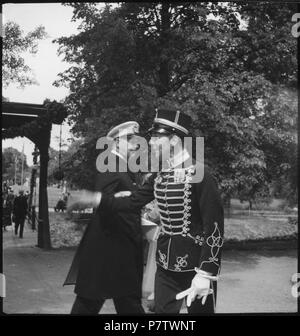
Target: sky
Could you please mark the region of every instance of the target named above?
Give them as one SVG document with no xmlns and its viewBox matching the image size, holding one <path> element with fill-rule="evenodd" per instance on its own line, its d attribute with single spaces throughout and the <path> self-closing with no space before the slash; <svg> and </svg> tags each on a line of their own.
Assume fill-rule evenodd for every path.
<svg viewBox="0 0 300 336">
<path fill-rule="evenodd" d="M 34 77 L 38 81 L 39 85 L 35 85 L 27 86 L 23 89 L 18 88 L 14 84 L 3 90 L 2 95 L 11 101 L 16 102 L 42 104 L 45 98 L 59 101 L 68 95 L 68 89 L 63 87 L 57 88 L 51 84 L 58 78 L 57 74 L 69 68 L 70 64 L 62 61 L 62 57 L 57 56 L 58 45 L 51 42 L 54 39 L 63 36 L 68 36 L 76 34 L 80 21 L 71 22 L 72 14 L 72 8 L 68 6 L 64 6 L 59 3 L 27 3 L 17 4 L 5 4 L 2 6 L 3 14 L 3 24 L 8 21 L 13 21 L 19 24 L 25 34 L 33 30 L 39 25 L 43 25 L 49 37 L 39 42 L 38 47 L 38 53 L 34 55 L 27 53 L 24 54 L 25 63 L 33 70 Z M 34 144 L 26 138 L 19 137 L 12 139 L 2 140 L 2 149 L 8 147 L 13 147 L 21 151 L 24 143 L 24 152 L 27 158 L 27 164 L 32 165 L 32 153 L 34 148 Z M 59 141 L 60 125 L 53 125 L 52 130 L 50 146 L 58 150 L 59 146 Z M 72 137 L 69 131 L 70 127 L 65 122 L 62 126 L 62 138 L 65 140 Z M 99 7 L 104 5 L 100 3 Z"/>
</svg>

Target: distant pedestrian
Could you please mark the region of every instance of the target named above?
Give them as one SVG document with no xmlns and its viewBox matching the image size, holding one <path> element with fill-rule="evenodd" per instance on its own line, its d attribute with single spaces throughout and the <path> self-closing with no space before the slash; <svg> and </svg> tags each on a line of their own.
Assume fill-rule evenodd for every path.
<svg viewBox="0 0 300 336">
<path fill-rule="evenodd" d="M 11 211 L 9 211 L 7 200 L 7 195 L 3 195 L 2 202 L 2 218 L 3 230 L 6 231 L 7 231 L 6 227 L 11 225 Z"/>
<path fill-rule="evenodd" d="M 54 208 L 55 212 L 60 212 L 58 211 L 64 212 L 66 208 L 66 202 L 64 201 L 64 197 L 62 194 L 59 198 L 59 199 L 55 207 Z"/>
<path fill-rule="evenodd" d="M 23 238 L 23 234 L 25 219 L 27 214 L 28 206 L 27 202 L 27 198 L 24 194 L 24 190 L 19 190 L 19 195 L 15 198 L 13 206 L 13 213 L 15 221 L 15 235 L 19 234 L 18 233 L 19 228 L 20 228 L 19 235 L 20 238 Z"/>
<path fill-rule="evenodd" d="M 70 198 L 70 193 L 68 192 L 64 193 L 63 194 L 63 200 L 65 204 L 65 207 L 67 207 L 69 196 Z"/>
<path fill-rule="evenodd" d="M 6 194 L 3 194 L 3 202 L 2 207 L 3 211 L 2 215 L 3 225 L 4 231 L 6 231 L 6 227 L 12 225 L 12 212 L 13 208 L 14 196 L 12 189 L 8 189 Z"/>
<path fill-rule="evenodd" d="M 65 203 L 67 203 L 68 199 L 68 197 L 67 193 L 62 193 L 62 198 Z"/>
<path fill-rule="evenodd" d="M 7 201 L 8 200 L 10 203 L 12 207 L 13 205 L 13 204 L 15 197 L 13 190 L 14 189 L 9 188 L 8 191 Z"/>
</svg>

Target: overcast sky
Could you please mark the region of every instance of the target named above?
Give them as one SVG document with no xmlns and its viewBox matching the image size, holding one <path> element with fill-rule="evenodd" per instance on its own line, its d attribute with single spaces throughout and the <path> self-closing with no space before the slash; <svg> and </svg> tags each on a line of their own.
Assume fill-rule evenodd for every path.
<svg viewBox="0 0 300 336">
<path fill-rule="evenodd" d="M 50 37 L 39 42 L 38 52 L 36 55 L 24 54 L 25 63 L 30 66 L 39 85 L 28 86 L 23 89 L 18 89 L 16 85 L 12 85 L 3 91 L 2 95 L 12 101 L 18 102 L 42 104 L 45 98 L 54 99 L 59 101 L 65 97 L 68 93 L 67 88 L 56 88 L 52 84 L 57 78 L 57 74 L 68 68 L 69 64 L 62 62 L 62 57 L 58 57 L 57 53 L 58 45 L 51 42 L 54 39 L 63 36 L 68 36 L 76 33 L 79 22 L 71 22 L 72 14 L 72 8 L 68 6 L 64 6 L 58 3 L 25 3 L 21 4 L 3 4 L 3 23 L 9 21 L 13 21 L 19 24 L 25 34 L 42 24 Z M 32 165 L 32 152 L 34 147 L 33 143 L 26 138 L 9 139 L 2 141 L 2 148 L 11 146 L 21 151 L 24 144 L 28 164 Z M 52 132 L 51 142 L 50 146 L 58 150 L 58 139 L 60 126 L 53 125 Z M 64 140 L 71 137 L 68 126 L 64 123 L 62 132 Z"/>
</svg>

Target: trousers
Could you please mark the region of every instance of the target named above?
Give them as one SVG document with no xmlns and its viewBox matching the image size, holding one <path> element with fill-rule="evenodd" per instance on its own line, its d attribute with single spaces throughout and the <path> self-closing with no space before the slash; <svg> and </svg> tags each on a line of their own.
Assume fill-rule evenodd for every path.
<svg viewBox="0 0 300 336">
<path fill-rule="evenodd" d="M 16 217 L 15 222 L 15 233 L 17 236 L 18 232 L 19 227 L 20 228 L 19 235 L 20 238 L 23 238 L 23 234 L 25 219 L 25 217 Z"/>
<path fill-rule="evenodd" d="M 99 313 L 106 299 L 91 299 L 82 297 L 77 295 L 71 311 L 71 315 L 95 315 Z M 113 298 L 114 305 L 116 310 L 117 314 L 124 314 L 122 315 L 134 314 L 136 315 L 145 314 L 144 310 L 141 303 L 141 298 L 135 295 L 123 297 L 117 298 Z"/>
<path fill-rule="evenodd" d="M 175 272 L 166 270 L 158 266 L 155 277 L 155 286 L 154 290 L 155 304 L 155 313 L 160 314 L 179 314 L 184 300 L 176 300 L 176 295 L 190 287 L 192 280 L 195 275 L 195 272 Z M 214 293 L 209 295 L 208 296 L 204 305 L 202 305 L 202 299 L 196 299 L 192 302 L 191 306 L 187 308 L 189 314 L 214 314 L 217 290 L 216 282 L 211 282 L 211 287 L 214 291 Z"/>
</svg>

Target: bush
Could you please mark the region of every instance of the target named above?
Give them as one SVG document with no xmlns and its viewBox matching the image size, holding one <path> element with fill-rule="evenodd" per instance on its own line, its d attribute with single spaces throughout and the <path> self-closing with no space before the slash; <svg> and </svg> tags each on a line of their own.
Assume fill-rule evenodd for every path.
<svg viewBox="0 0 300 336">
<path fill-rule="evenodd" d="M 296 217 L 288 217 L 288 223 L 292 225 L 298 226 L 298 218 Z"/>
<path fill-rule="evenodd" d="M 84 232 L 86 225 L 84 225 L 77 223 L 72 220 L 68 220 L 66 214 L 62 213 L 49 213 L 51 241 L 53 248 L 70 247 L 78 246 Z"/>
</svg>

